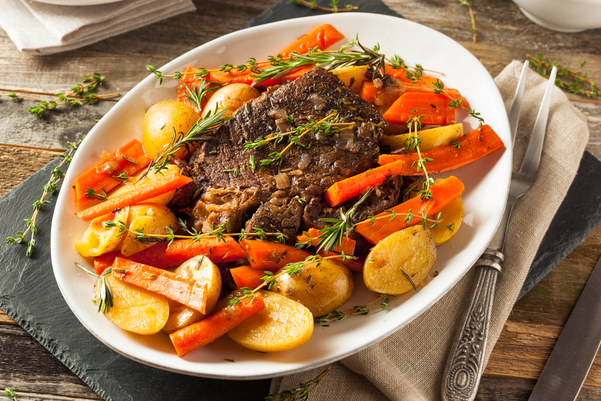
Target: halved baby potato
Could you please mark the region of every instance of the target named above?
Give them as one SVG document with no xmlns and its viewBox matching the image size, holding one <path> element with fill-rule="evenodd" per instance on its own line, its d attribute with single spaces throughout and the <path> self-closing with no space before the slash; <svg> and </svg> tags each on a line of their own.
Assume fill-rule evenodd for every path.
<svg viewBox="0 0 601 401">
<path fill-rule="evenodd" d="M 210 112 L 213 113 L 227 109 L 225 116 L 227 117 L 232 116 L 234 112 L 238 109 L 245 103 L 259 96 L 260 95 L 257 89 L 247 84 L 239 83 L 231 83 L 217 90 L 211 95 L 204 108 L 201 114 L 203 118 Z"/>
<path fill-rule="evenodd" d="M 127 224 L 130 231 L 125 236 L 121 249 L 122 255 L 129 256 L 134 254 L 156 244 L 156 242 L 144 242 L 136 239 L 137 234 L 134 233 L 138 230 L 142 230 L 145 234 L 156 234 L 165 235 L 169 233 L 166 227 L 176 228 L 177 218 L 166 206 L 157 204 L 140 204 L 138 205 L 130 206 L 130 215 Z"/>
<path fill-rule="evenodd" d="M 418 131 L 417 134 L 421 141 L 420 146 L 420 151 L 422 152 L 427 151 L 439 146 L 448 145 L 453 141 L 463 136 L 463 125 L 460 123 L 451 125 L 444 126 Z M 411 136 L 416 134 L 413 133 L 407 133 L 399 135 L 384 135 L 381 139 L 381 146 L 389 146 L 393 150 L 404 148 L 406 148 L 406 140 Z M 409 148 L 407 152 L 412 153 L 417 151 L 413 148 Z"/>
<path fill-rule="evenodd" d="M 128 206 L 115 213 L 111 213 L 104 216 L 98 217 L 93 220 L 85 231 L 81 240 L 75 240 L 74 243 L 75 248 L 80 255 L 86 257 L 95 257 L 108 252 L 117 250 L 123 239 L 119 227 L 105 227 L 106 221 L 120 221 L 127 222 L 130 209 Z"/>
<path fill-rule="evenodd" d="M 414 289 L 426 278 L 436 259 L 436 246 L 431 232 L 420 225 L 415 225 L 391 234 L 376 245 L 369 254 L 364 265 L 363 276 L 366 287 L 372 291 L 385 294 L 399 295 Z"/>
<path fill-rule="evenodd" d="M 334 311 L 346 303 L 352 294 L 354 286 L 353 277 L 349 269 L 341 263 L 331 260 L 325 260 L 319 262 L 306 263 L 301 272 L 297 275 L 284 274 L 278 277 L 277 281 L 272 290 L 307 307 L 315 317 L 322 316 Z M 275 274 L 281 274 L 283 268 Z"/>
<path fill-rule="evenodd" d="M 167 298 L 161 295 L 156 294 L 123 282 L 115 278 L 109 274 L 103 277 L 106 278 L 111 289 L 113 300 L 113 305 L 107 313 L 104 313 L 107 319 L 122 329 L 138 334 L 145 335 L 150 335 L 158 333 L 164 326 L 169 316 L 169 304 Z M 97 303 L 101 301 L 99 293 L 101 285 L 102 278 L 99 278 L 95 285 L 95 299 Z"/>
<path fill-rule="evenodd" d="M 260 352 L 277 352 L 290 350 L 301 346 L 309 340 L 313 332 L 314 322 L 311 312 L 304 306 L 297 302 L 271 291 L 259 290 L 263 297 L 265 308 L 247 320 L 228 332 L 229 337 L 241 346 Z"/>
<path fill-rule="evenodd" d="M 331 71 L 333 74 L 338 76 L 338 78 L 356 94 L 359 94 L 363 81 L 367 79 L 365 75 L 368 69 L 367 65 L 363 66 L 345 66 L 337 68 Z"/>
<path fill-rule="evenodd" d="M 203 314 L 175 301 L 169 300 L 170 311 L 168 320 L 163 330 L 168 333 L 173 332 L 198 321 L 210 314 L 218 300 L 221 291 L 222 283 L 221 275 L 218 267 L 208 258 L 203 255 L 199 255 L 185 262 L 173 271 L 175 273 L 207 284 L 207 302 L 206 307 L 207 315 Z"/>
</svg>

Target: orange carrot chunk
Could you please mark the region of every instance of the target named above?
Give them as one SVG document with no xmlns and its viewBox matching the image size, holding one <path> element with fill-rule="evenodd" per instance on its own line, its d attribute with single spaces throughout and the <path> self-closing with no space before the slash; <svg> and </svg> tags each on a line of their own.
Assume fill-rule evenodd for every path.
<svg viewBox="0 0 601 401">
<path fill-rule="evenodd" d="M 424 117 L 420 118 L 421 125 L 447 125 L 453 123 L 455 118 L 454 109 L 447 104 L 451 101 L 445 95 L 432 93 L 412 92 L 408 92 L 400 96 L 384 114 L 383 116 L 389 123 L 405 123 L 414 117 Z"/>
<path fill-rule="evenodd" d="M 95 256 L 93 261 L 96 274 L 100 275 L 108 268 L 113 265 L 115 258 L 121 253 L 118 251 L 113 251 L 101 255 L 96 257 Z"/>
<path fill-rule="evenodd" d="M 324 50 L 346 37 L 329 24 L 325 24 L 320 26 L 319 26 L 306 34 L 281 51 L 280 54 L 285 57 L 289 56 L 291 52 L 296 52 L 300 54 L 304 54 L 308 53 L 310 49 L 317 47 L 322 50 Z"/>
<path fill-rule="evenodd" d="M 145 154 L 141 142 L 135 138 L 112 153 L 103 153 L 102 157 L 100 162 L 77 177 L 75 181 L 76 205 L 79 209 L 92 200 L 94 196 L 89 197 L 85 195 L 90 189 L 99 194 L 110 191 L 126 179 L 149 164 L 150 160 Z"/>
<path fill-rule="evenodd" d="M 391 76 L 404 82 L 411 83 L 413 79 L 407 78 L 407 74 L 405 70 L 401 69 L 395 69 L 386 63 L 385 68 L 385 73 Z M 433 83 L 437 82 L 437 78 L 426 75 L 422 75 L 421 78 L 424 80 L 416 83 L 418 84 L 427 85 L 428 82 Z"/>
<path fill-rule="evenodd" d="M 503 147 L 504 143 L 489 125 L 485 125 L 470 132 L 451 144 L 438 147 L 422 153 L 423 159 L 427 158 L 432 160 L 425 163 L 428 173 L 432 174 L 449 171 L 459 168 L 468 164 Z M 418 153 L 410 153 L 402 155 L 381 155 L 378 162 L 384 166 L 394 166 L 393 169 L 399 170 L 398 174 L 408 176 L 423 175 L 423 169 L 418 171 L 416 160 L 418 160 Z"/>
<path fill-rule="evenodd" d="M 257 292 L 255 298 L 246 298 L 232 306 L 228 306 L 209 317 L 172 333 L 169 336 L 178 356 L 182 357 L 191 352 L 210 343 L 237 326 L 261 310 L 266 308 L 261 294 Z"/>
<path fill-rule="evenodd" d="M 166 243 L 159 243 L 144 250 L 127 257 L 131 260 L 163 269 L 173 269 L 177 267 L 187 260 L 199 255 L 203 255 L 209 258 L 213 263 L 224 263 L 233 262 L 246 257 L 246 255 L 236 240 L 229 236 L 224 236 L 222 240 L 215 238 L 201 238 L 197 241 L 190 239 L 174 240 L 170 246 Z"/>
<path fill-rule="evenodd" d="M 192 309 L 204 314 L 206 313 L 207 294 L 207 285 L 165 270 L 139 263 L 120 257 L 116 257 L 113 266 L 112 274 L 114 278 L 144 289 L 164 296 L 172 300 L 187 306 Z"/>
<path fill-rule="evenodd" d="M 117 197 L 105 201 L 97 205 L 81 211 L 76 215 L 85 221 L 90 221 L 97 217 L 113 212 L 113 210 L 136 204 L 163 194 L 170 191 L 178 188 L 192 181 L 192 179 L 177 173 L 173 173 L 161 177 L 142 185 L 138 185 Z"/>
<path fill-rule="evenodd" d="M 248 265 L 244 265 L 230 269 L 230 272 L 236 284 L 237 288 L 249 288 L 253 289 L 258 287 L 264 283 L 264 282 L 261 278 L 266 275 L 262 271 L 254 269 Z"/>
<path fill-rule="evenodd" d="M 240 243 L 246 255 L 252 269 L 275 271 L 288 264 L 302 261 L 312 255 L 310 252 L 296 248 L 292 246 L 267 241 L 255 240 L 244 240 Z"/>
<path fill-rule="evenodd" d="M 339 253 L 343 252 L 347 255 L 354 255 L 356 241 L 350 238 L 344 237 L 340 245 L 335 246 L 332 250 Z M 320 233 L 318 229 L 314 228 L 311 228 L 297 237 L 297 242 L 302 243 L 306 243 L 309 238 L 311 238 L 311 245 L 316 246 L 318 245 L 320 241 L 319 237 Z"/>
<path fill-rule="evenodd" d="M 390 212 L 384 212 L 375 216 L 376 220 L 372 223 L 369 219 L 358 224 L 354 230 L 367 239 L 370 243 L 375 244 L 382 240 L 391 234 L 407 227 L 421 222 L 422 213 L 431 216 L 435 215 L 447 205 L 462 194 L 464 190 L 464 185 L 460 180 L 452 176 L 429 188 L 433 198 L 427 200 L 423 200 L 418 196 L 412 198 L 390 209 L 397 215 L 394 219 L 390 219 L 392 216 Z M 411 216 L 407 216 L 410 212 Z"/>
</svg>

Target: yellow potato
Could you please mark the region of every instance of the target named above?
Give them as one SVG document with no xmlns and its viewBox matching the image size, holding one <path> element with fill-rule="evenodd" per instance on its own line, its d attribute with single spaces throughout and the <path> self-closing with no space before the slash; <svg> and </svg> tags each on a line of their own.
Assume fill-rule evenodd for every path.
<svg viewBox="0 0 601 401">
<path fill-rule="evenodd" d="M 129 207 L 131 210 L 127 225 L 128 229 L 134 232 L 141 229 L 146 234 L 168 234 L 167 225 L 175 230 L 177 226 L 177 218 L 165 205 L 151 204 L 140 204 Z M 137 235 L 129 231 L 125 236 L 121 249 L 122 255 L 129 256 L 149 247 L 156 244 L 156 242 L 145 242 L 134 239 Z"/>
<path fill-rule="evenodd" d="M 299 275 L 282 274 L 271 290 L 300 303 L 309 309 L 312 314 L 316 317 L 325 315 L 337 309 L 346 303 L 350 297 L 354 288 L 353 275 L 347 267 L 333 260 L 324 260 L 319 265 L 315 262 L 306 264 Z M 283 272 L 283 268 L 275 274 Z"/>
<path fill-rule="evenodd" d="M 463 206 L 461 197 L 458 197 L 447 206 L 441 210 L 438 226 L 430 229 L 431 232 L 435 241 L 436 246 L 441 246 L 447 242 L 455 235 L 461 224 L 463 216 Z"/>
<path fill-rule="evenodd" d="M 157 103 L 148 109 L 143 120 L 142 133 L 142 140 L 144 151 L 149 158 L 154 159 L 170 142 L 174 135 L 185 135 L 196 122 L 200 118 L 195 110 L 183 103 L 175 100 L 168 100 Z M 186 149 L 182 148 L 175 153 L 175 159 L 185 157 L 188 153 Z"/>
<path fill-rule="evenodd" d="M 413 285 L 417 286 L 426 278 L 436 259 L 436 248 L 433 237 L 429 230 L 424 230 L 422 225 L 410 227 L 392 234 L 381 241 L 373 248 L 366 259 L 363 272 L 364 281 L 367 288 L 375 292 L 393 295 L 399 295 L 414 289 Z"/>
<path fill-rule="evenodd" d="M 463 136 L 463 125 L 460 123 L 425 130 L 417 131 L 417 135 L 421 140 L 420 151 L 427 151 L 439 146 L 449 145 L 453 141 Z M 393 150 L 404 148 L 406 148 L 406 144 L 405 141 L 413 134 L 407 133 L 405 134 L 387 136 L 389 135 L 384 135 L 380 142 L 382 146 L 389 146 Z M 416 152 L 415 148 L 409 148 L 408 153 Z"/>
<path fill-rule="evenodd" d="M 361 90 L 362 82 L 366 79 L 365 75 L 368 69 L 368 66 L 343 66 L 330 71 L 334 74 L 338 76 L 338 78 L 342 80 L 346 86 L 349 86 L 354 93 L 358 94 Z"/>
<path fill-rule="evenodd" d="M 313 332 L 314 322 L 311 312 L 304 306 L 283 296 L 270 291 L 260 290 L 265 302 L 265 308 L 232 330 L 228 332 L 230 338 L 244 347 L 261 352 L 275 352 L 291 350 L 305 344 L 310 338 Z"/>
<path fill-rule="evenodd" d="M 169 305 L 166 297 L 156 294 L 123 282 L 114 278 L 109 274 L 105 276 L 112 291 L 113 305 L 105 315 L 107 319 L 122 329 L 138 334 L 147 335 L 155 334 L 161 330 L 167 321 L 169 314 Z M 95 299 L 97 304 L 100 300 L 99 294 L 102 278 L 99 278 L 95 285 Z"/>
<path fill-rule="evenodd" d="M 209 111 L 213 114 L 217 110 L 217 112 L 225 109 L 229 109 L 224 116 L 232 116 L 235 111 L 245 103 L 259 96 L 259 92 L 253 87 L 249 85 L 240 83 L 233 83 L 216 90 L 211 96 L 204 108 L 201 115 L 205 117 Z"/>
<path fill-rule="evenodd" d="M 463 216 L 463 206 L 461 197 L 458 197 L 448 205 L 440 211 L 440 217 L 436 216 L 432 216 L 431 219 L 435 219 L 438 218 L 438 226 L 431 228 L 432 224 L 428 221 L 428 225 L 435 241 L 436 246 L 440 246 L 446 243 L 455 235 L 461 224 Z M 403 195 L 403 202 L 417 195 L 419 191 L 423 189 L 423 180 L 418 180 L 409 185 Z M 435 185 L 444 180 L 438 177 L 435 181 Z"/>
<path fill-rule="evenodd" d="M 212 311 L 220 295 L 222 283 L 221 275 L 218 267 L 207 257 L 201 255 L 190 259 L 174 270 L 175 273 L 195 280 L 206 284 L 208 293 L 207 298 L 207 316 Z M 200 320 L 206 316 L 175 301 L 169 300 L 170 311 L 168 320 L 163 329 L 165 332 L 170 333 Z"/>
<path fill-rule="evenodd" d="M 93 257 L 116 250 L 122 242 L 123 238 L 118 227 L 106 228 L 105 223 L 110 220 L 115 222 L 120 221 L 127 222 L 130 208 L 126 207 L 116 213 L 112 213 L 107 215 L 96 218 L 92 221 L 84 233 L 82 239 L 73 241 L 75 248 L 80 255 L 86 257 Z"/>
</svg>

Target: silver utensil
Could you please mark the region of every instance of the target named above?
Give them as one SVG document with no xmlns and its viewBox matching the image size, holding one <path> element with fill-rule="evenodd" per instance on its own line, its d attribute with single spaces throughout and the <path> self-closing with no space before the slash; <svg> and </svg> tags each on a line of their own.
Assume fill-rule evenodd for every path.
<svg viewBox="0 0 601 401">
<path fill-rule="evenodd" d="M 533 391 L 529 397 L 529 401 L 574 401 L 577 397 L 601 344 L 601 294 L 599 290 L 601 286 L 601 258 L 590 275 L 585 287 L 576 304 L 557 342 Z"/>
<path fill-rule="evenodd" d="M 536 176 L 542 150 L 551 97 L 557 70 L 553 67 L 526 152 L 521 166 L 518 172 L 512 174 L 508 199 L 501 222 L 489 246 L 475 265 L 476 275 L 472 289 L 472 297 L 460 325 L 449 355 L 443 376 L 442 401 L 471 401 L 475 399 L 484 367 L 484 359 L 496 282 L 504 260 L 503 250 L 506 231 L 514 202 L 529 190 Z M 513 140 L 517 131 L 519 113 L 527 72 L 528 61 L 526 61 L 519 80 L 510 115 L 510 125 Z"/>
</svg>

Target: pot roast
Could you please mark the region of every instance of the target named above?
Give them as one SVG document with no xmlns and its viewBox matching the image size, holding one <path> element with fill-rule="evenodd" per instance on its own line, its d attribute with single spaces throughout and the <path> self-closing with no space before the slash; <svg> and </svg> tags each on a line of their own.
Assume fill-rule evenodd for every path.
<svg viewBox="0 0 601 401">
<path fill-rule="evenodd" d="M 374 106 L 357 96 L 334 75 L 317 67 L 288 84 L 270 88 L 259 97 L 247 103 L 235 112 L 233 120 L 228 121 L 215 132 L 211 140 L 202 143 L 193 154 L 183 172 L 194 180 L 187 192 L 192 198 L 186 210 L 191 224 L 200 232 L 206 232 L 220 224 L 228 222 L 230 232 L 240 231 L 244 223 L 247 233 L 258 227 L 269 233 L 280 232 L 285 235 L 289 244 L 293 244 L 300 229 L 324 226 L 318 219 L 328 216 L 339 216 L 339 207 L 331 208 L 323 203 L 321 197 L 325 190 L 336 182 L 364 171 L 376 165 L 379 154 L 379 142 L 388 125 Z M 339 132 L 329 135 L 321 131 L 308 133 L 299 140 L 303 146 L 293 145 L 282 154 L 281 164 L 275 162 L 261 166 L 261 160 L 269 159 L 272 152 L 281 152 L 289 143 L 288 137 L 276 144 L 272 141 L 261 147 L 246 151 L 245 144 L 278 132 L 287 132 L 300 125 L 324 119 L 332 113 L 337 113 L 337 123 L 356 123 L 350 128 L 341 127 Z M 359 211 L 378 213 L 398 203 L 401 183 L 398 177 L 375 190 Z M 347 209 L 358 199 L 352 199 L 341 206 Z M 252 166 L 250 157 L 254 158 L 254 172 Z"/>
</svg>

